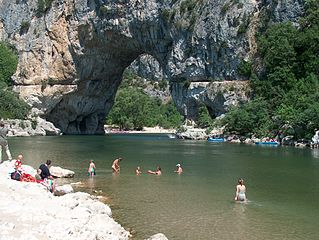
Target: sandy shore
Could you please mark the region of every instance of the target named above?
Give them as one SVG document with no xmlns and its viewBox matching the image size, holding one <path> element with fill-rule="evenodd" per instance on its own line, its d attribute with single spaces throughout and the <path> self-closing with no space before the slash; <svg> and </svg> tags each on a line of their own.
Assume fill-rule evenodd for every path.
<svg viewBox="0 0 319 240">
<path fill-rule="evenodd" d="M 112 128 L 109 126 L 105 126 L 106 132 L 107 133 L 120 133 L 137 134 L 175 134 L 176 132 L 176 130 L 174 129 L 166 129 L 159 127 L 144 127 L 143 130 L 139 131 L 130 130 L 128 131 L 119 131 L 118 129 Z"/>
<path fill-rule="evenodd" d="M 70 240 L 94 240 L 98 239 L 103 240 L 126 240 L 130 238 L 130 233 L 124 229 L 121 225 L 114 221 L 111 210 L 107 205 L 101 202 L 95 197 L 86 193 L 81 192 L 71 193 L 58 197 L 49 192 L 43 185 L 31 182 L 22 182 L 11 180 L 8 173 L 12 171 L 13 167 L 13 162 L 7 161 L 0 165 L 0 240 Z M 164 235 L 155 236 L 149 239 L 167 239 Z M 35 170 L 28 166 L 23 165 L 24 168 L 34 172 Z"/>
</svg>

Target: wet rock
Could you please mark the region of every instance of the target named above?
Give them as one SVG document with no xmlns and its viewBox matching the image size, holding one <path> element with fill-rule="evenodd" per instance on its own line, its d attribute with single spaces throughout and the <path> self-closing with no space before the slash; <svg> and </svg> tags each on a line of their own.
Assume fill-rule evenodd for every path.
<svg viewBox="0 0 319 240">
<path fill-rule="evenodd" d="M 51 166 L 50 168 L 50 172 L 52 176 L 59 178 L 70 178 L 74 177 L 74 172 L 70 170 L 61 168 L 62 167 L 55 166 Z"/>
<path fill-rule="evenodd" d="M 156 234 L 145 240 L 168 240 L 168 239 L 164 234 L 160 233 Z"/>
<path fill-rule="evenodd" d="M 61 196 L 69 193 L 73 193 L 74 191 L 71 185 L 70 184 L 66 184 L 68 185 L 56 186 L 54 193 L 55 196 Z"/>
</svg>

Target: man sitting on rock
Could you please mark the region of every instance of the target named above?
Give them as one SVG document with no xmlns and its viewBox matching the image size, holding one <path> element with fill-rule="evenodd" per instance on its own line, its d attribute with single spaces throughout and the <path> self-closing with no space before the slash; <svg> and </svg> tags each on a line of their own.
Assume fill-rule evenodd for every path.
<svg viewBox="0 0 319 240">
<path fill-rule="evenodd" d="M 47 160 L 45 164 L 41 164 L 39 168 L 41 171 L 40 175 L 43 181 L 47 182 L 48 189 L 53 193 L 55 188 L 55 183 L 54 179 L 50 173 L 49 167 L 51 164 L 51 160 Z"/>
</svg>

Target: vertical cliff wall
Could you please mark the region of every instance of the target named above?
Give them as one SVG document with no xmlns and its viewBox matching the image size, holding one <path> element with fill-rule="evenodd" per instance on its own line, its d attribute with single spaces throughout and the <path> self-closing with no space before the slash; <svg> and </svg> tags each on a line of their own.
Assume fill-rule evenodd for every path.
<svg viewBox="0 0 319 240">
<path fill-rule="evenodd" d="M 272 14 L 268 21 L 284 21 L 298 18 L 302 11 L 303 1 L 263 1 L 181 0 L 177 1 L 159 0 L 115 0 L 111 1 L 95 0 L 56 0 L 50 1 L 0 0 L 0 38 L 16 46 L 19 54 L 18 70 L 14 76 L 14 87 L 21 97 L 33 107 L 32 114 L 40 115 L 53 123 L 66 134 L 96 134 L 103 133 L 104 120 L 111 107 L 124 70 L 137 58 L 142 54 L 148 54 L 158 61 L 163 76 L 170 82 L 172 95 L 180 110 L 186 116 L 191 118 L 197 114 L 191 106 L 198 103 L 190 100 L 194 95 L 187 82 L 206 82 L 215 89 L 218 85 L 208 82 L 246 80 L 238 74 L 237 67 L 242 60 L 253 59 L 256 49 L 254 36 L 259 19 L 261 10 L 265 9 Z M 218 115 L 227 109 L 227 99 L 218 102 L 207 99 L 216 97 L 208 91 L 202 100 L 209 108 L 212 115 Z M 240 100 L 233 98 L 233 104 Z M 244 99 L 248 98 L 243 94 L 239 94 Z M 205 86 L 202 90 L 209 89 Z"/>
</svg>

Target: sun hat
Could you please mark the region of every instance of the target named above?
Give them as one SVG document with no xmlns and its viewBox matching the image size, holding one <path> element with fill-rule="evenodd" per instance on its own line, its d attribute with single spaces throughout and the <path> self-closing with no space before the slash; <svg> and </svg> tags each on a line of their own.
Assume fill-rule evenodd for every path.
<svg viewBox="0 0 319 240">
<path fill-rule="evenodd" d="M 180 167 L 181 165 L 179 163 L 175 166 L 177 167 Z"/>
</svg>

